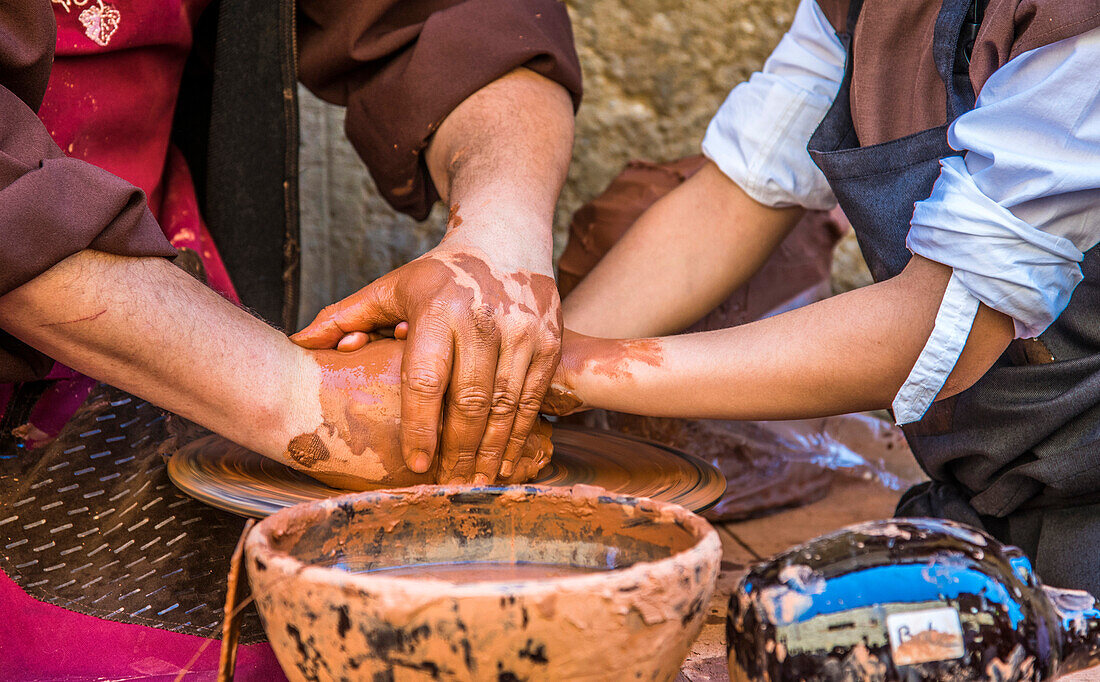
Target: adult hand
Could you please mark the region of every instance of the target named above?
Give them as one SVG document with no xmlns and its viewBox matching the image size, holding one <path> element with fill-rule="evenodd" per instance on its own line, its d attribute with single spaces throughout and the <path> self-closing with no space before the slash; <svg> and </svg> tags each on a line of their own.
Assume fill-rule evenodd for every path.
<svg viewBox="0 0 1100 682">
<path fill-rule="evenodd" d="M 408 341 L 402 361 L 401 416 L 401 452 L 412 471 L 428 470 L 439 450 L 439 481 L 481 484 L 512 475 L 550 382 L 560 351 L 561 319 L 560 302 L 552 274 L 552 218 L 572 151 L 573 107 L 569 93 L 553 80 L 519 67 L 479 89 L 451 111 L 433 133 L 423 156 L 440 198 L 452 208 L 446 237 L 436 248 L 323 311 L 311 325 L 291 338 L 304 347 L 352 349 L 368 341 L 367 334 L 344 340 L 346 333 L 371 332 L 394 325 L 395 337 L 406 333 Z"/>
<path fill-rule="evenodd" d="M 562 323 L 557 289 L 550 272 L 538 272 L 526 258 L 491 257 L 478 248 L 449 237 L 427 254 L 379 279 L 349 297 L 324 309 L 310 325 L 290 338 L 303 347 L 354 349 L 369 339 L 366 335 L 346 336 L 407 323 L 408 340 L 401 367 L 401 453 L 411 471 L 427 472 L 438 449 L 440 456 L 439 482 L 486 484 L 500 476 L 508 478 L 535 423 L 559 358 Z"/>
</svg>

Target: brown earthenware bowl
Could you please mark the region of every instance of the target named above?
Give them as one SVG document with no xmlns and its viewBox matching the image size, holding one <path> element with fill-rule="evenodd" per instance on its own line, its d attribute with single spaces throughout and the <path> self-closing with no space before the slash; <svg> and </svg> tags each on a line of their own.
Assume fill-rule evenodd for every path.
<svg viewBox="0 0 1100 682">
<path fill-rule="evenodd" d="M 252 589 L 270 641 L 284 670 L 292 680 L 415 680 L 672 680 L 703 622 L 722 556 L 718 535 L 705 521 L 680 506 L 612 494 L 594 487 L 550 488 L 531 486 L 468 488 L 424 486 L 409 489 L 360 493 L 290 507 L 258 523 L 246 540 L 247 567 Z M 552 565 L 590 570 L 557 577 L 500 578 L 496 573 L 477 574 L 484 562 Z M 473 583 L 397 575 L 379 568 L 456 563 L 485 579 Z"/>
</svg>

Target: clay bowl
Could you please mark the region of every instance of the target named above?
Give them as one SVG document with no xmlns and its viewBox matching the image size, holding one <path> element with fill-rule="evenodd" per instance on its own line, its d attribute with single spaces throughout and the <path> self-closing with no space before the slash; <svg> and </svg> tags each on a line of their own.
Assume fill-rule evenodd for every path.
<svg viewBox="0 0 1100 682">
<path fill-rule="evenodd" d="M 293 680 L 416 680 L 672 680 L 700 628 L 713 592 L 721 554 L 718 535 L 703 519 L 676 505 L 607 493 L 591 486 L 560 488 L 528 486 L 472 488 L 424 486 L 413 488 L 359 493 L 289 507 L 258 523 L 246 539 L 247 571 L 267 635 L 285 672 Z M 399 576 L 383 568 L 460 562 L 529 562 L 528 568 L 560 567 L 568 573 L 557 577 L 505 576 L 487 569 L 480 582 L 455 582 L 435 578 Z M 481 571 L 477 563 L 466 563 L 462 570 Z"/>
</svg>

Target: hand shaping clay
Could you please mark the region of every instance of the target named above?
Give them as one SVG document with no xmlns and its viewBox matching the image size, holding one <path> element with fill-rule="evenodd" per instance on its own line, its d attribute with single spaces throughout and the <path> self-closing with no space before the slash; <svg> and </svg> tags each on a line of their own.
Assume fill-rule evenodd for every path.
<svg viewBox="0 0 1100 682">
<path fill-rule="evenodd" d="M 314 431 L 296 436 L 286 445 L 285 463 L 333 487 L 350 490 L 364 490 L 382 485 L 399 487 L 436 482 L 439 458 L 426 473 L 415 473 L 407 467 L 401 455 L 399 441 L 400 413 L 400 372 L 404 341 L 385 339 L 370 343 L 354 352 L 311 351 L 320 371 L 320 399 L 323 421 Z M 530 435 L 512 474 L 506 482 L 523 482 L 532 478 L 548 463 L 552 452 L 549 423 L 540 421 Z"/>
</svg>

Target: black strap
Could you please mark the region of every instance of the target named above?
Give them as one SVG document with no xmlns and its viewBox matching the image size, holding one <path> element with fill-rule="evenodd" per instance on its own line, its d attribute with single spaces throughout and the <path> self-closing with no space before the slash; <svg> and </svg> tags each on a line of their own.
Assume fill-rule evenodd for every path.
<svg viewBox="0 0 1100 682">
<path fill-rule="evenodd" d="M 298 133 L 294 36 L 295 9 L 293 0 L 222 0 L 219 6 L 215 44 L 205 191 L 206 204 L 204 216 L 243 304 L 273 324 L 288 330 L 296 326 L 299 245 L 297 179 Z"/>
<path fill-rule="evenodd" d="M 850 40 L 854 33 L 863 4 L 863 0 L 851 0 L 849 6 L 849 10 L 846 22 L 846 32 Z"/>
<path fill-rule="evenodd" d="M 975 44 L 977 36 L 979 32 L 989 0 L 973 0 L 969 9 L 962 28 L 960 39 L 964 51 L 966 64 L 969 65 Z"/>
<path fill-rule="evenodd" d="M 972 108 L 974 103 L 972 91 L 973 87 L 970 80 L 969 69 L 971 58 L 984 15 L 988 0 L 972 0 L 961 25 L 954 65 L 953 77 L 956 87 L 963 88 L 970 94 L 968 104 Z M 947 116 L 951 117 L 950 110 Z"/>
<path fill-rule="evenodd" d="M 969 75 L 963 30 L 967 22 L 967 17 L 972 13 L 975 0 L 944 0 L 936 23 L 933 40 L 933 54 L 937 70 L 940 74 L 946 90 L 946 119 L 949 124 L 964 113 L 974 108 L 975 96 Z"/>
</svg>

